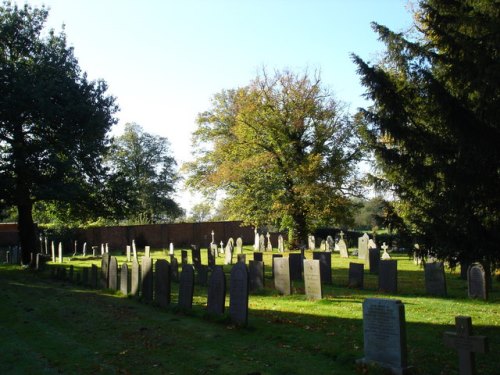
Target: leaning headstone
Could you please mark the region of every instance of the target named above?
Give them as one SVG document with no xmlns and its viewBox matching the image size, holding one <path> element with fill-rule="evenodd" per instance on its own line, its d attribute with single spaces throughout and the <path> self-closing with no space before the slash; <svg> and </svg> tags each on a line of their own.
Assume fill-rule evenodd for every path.
<svg viewBox="0 0 500 375">
<path fill-rule="evenodd" d="M 103 255 L 101 261 L 101 270 L 99 279 L 100 287 L 104 289 L 108 288 L 109 284 L 109 272 L 110 254 L 109 253 Z"/>
<path fill-rule="evenodd" d="M 444 266 L 442 262 L 435 262 L 431 263 L 425 263 L 424 266 L 425 283 L 426 293 L 433 296 L 443 297 L 447 297 L 446 279 L 445 277 Z"/>
<path fill-rule="evenodd" d="M 284 240 L 282 235 L 280 234 L 278 237 L 278 252 L 283 253 L 284 251 Z"/>
<path fill-rule="evenodd" d="M 140 267 L 138 262 L 136 258 L 134 257 L 132 261 L 131 285 L 131 294 L 136 297 L 139 293 L 140 287 Z"/>
<path fill-rule="evenodd" d="M 148 257 L 149 259 L 150 255 L 150 246 L 145 246 L 145 257 Z"/>
<path fill-rule="evenodd" d="M 331 284 L 332 282 L 331 257 L 331 253 L 325 252 L 313 252 L 313 259 L 318 260 L 320 261 L 320 265 L 321 279 L 322 283 Z"/>
<path fill-rule="evenodd" d="M 362 289 L 364 286 L 364 264 L 360 263 L 354 263 L 350 262 L 349 264 L 348 283 L 348 287 L 353 288 L 358 288 Z"/>
<path fill-rule="evenodd" d="M 253 260 L 257 261 L 261 261 L 262 263 L 263 259 L 263 254 L 260 252 L 254 252 L 253 255 Z"/>
<path fill-rule="evenodd" d="M 341 237 L 338 242 L 337 245 L 339 249 L 341 259 L 342 258 L 347 258 L 349 257 L 347 245 L 343 237 L 344 235 L 343 231 L 340 232 L 340 237 Z"/>
<path fill-rule="evenodd" d="M 302 280 L 302 275 L 303 259 L 302 254 L 298 253 L 290 253 L 289 255 L 290 273 L 290 277 L 292 281 Z"/>
<path fill-rule="evenodd" d="M 179 280 L 178 266 L 178 262 L 175 256 L 173 255 L 170 256 L 171 279 L 176 282 L 180 281 Z"/>
<path fill-rule="evenodd" d="M 320 270 L 320 264 L 319 260 L 303 260 L 304 274 L 304 279 L 305 293 L 308 299 L 322 299 L 322 288 Z"/>
<path fill-rule="evenodd" d="M 90 287 L 96 289 L 98 286 L 98 267 L 94 264 L 91 265 L 90 278 Z"/>
<path fill-rule="evenodd" d="M 469 298 L 488 299 L 488 289 L 487 287 L 485 271 L 482 265 L 478 263 L 474 263 L 469 266 L 467 273 L 468 289 L 468 294 Z"/>
<path fill-rule="evenodd" d="M 188 254 L 187 250 L 181 250 L 181 265 L 183 266 L 188 264 Z"/>
<path fill-rule="evenodd" d="M 475 357 L 475 353 L 484 353 L 488 352 L 488 341 L 486 336 L 472 336 L 472 322 L 471 317 L 465 316 L 458 316 L 455 318 L 456 326 L 456 332 L 445 332 L 443 337 L 445 345 L 458 351 L 459 361 L 459 375 L 476 375 Z"/>
<path fill-rule="evenodd" d="M 226 280 L 224 272 L 222 266 L 215 266 L 211 274 L 208 286 L 207 299 L 207 309 L 208 313 L 215 315 L 222 315 L 225 309 L 226 287 Z"/>
<path fill-rule="evenodd" d="M 141 296 L 143 301 L 147 302 L 151 302 L 153 299 L 153 277 L 152 258 L 143 256 L 142 258 L 141 269 Z"/>
<path fill-rule="evenodd" d="M 192 309 L 193 296 L 194 288 L 194 270 L 192 265 L 186 264 L 182 266 L 182 270 L 180 276 L 179 288 L 178 301 L 178 307 L 182 309 L 188 310 Z"/>
<path fill-rule="evenodd" d="M 238 253 L 241 254 L 243 249 L 243 241 L 241 237 L 238 237 L 236 241 L 236 248 Z"/>
<path fill-rule="evenodd" d="M 112 290 L 118 290 L 118 266 L 116 257 L 112 256 L 111 258 L 110 256 L 109 267 L 108 288 Z"/>
<path fill-rule="evenodd" d="M 155 294 L 154 292 L 155 301 L 159 307 L 164 308 L 168 307 L 170 303 L 171 297 L 171 278 L 170 265 L 167 260 L 162 259 L 156 260 L 155 269 Z"/>
<path fill-rule="evenodd" d="M 370 364 L 374 363 L 389 370 L 392 374 L 407 374 L 410 370 L 407 359 L 406 329 L 404 304 L 400 300 L 368 298 L 363 303 L 363 323 L 364 345 L 364 357 L 361 362 Z"/>
<path fill-rule="evenodd" d="M 208 266 L 200 264 L 197 264 L 193 267 L 195 267 L 196 274 L 195 281 L 196 279 L 196 284 L 202 286 L 207 286 L 208 282 Z"/>
<path fill-rule="evenodd" d="M 378 274 L 379 269 L 380 257 L 380 250 L 376 248 L 370 248 L 368 251 L 369 255 L 368 260 L 369 258 L 369 270 L 371 274 Z"/>
<path fill-rule="evenodd" d="M 124 262 L 121 267 L 120 278 L 120 290 L 123 295 L 127 295 L 129 292 L 129 278 L 128 273 L 129 275 L 128 269 L 128 265 Z"/>
<path fill-rule="evenodd" d="M 264 265 L 262 261 L 253 260 L 249 262 L 249 288 L 251 292 L 260 290 L 264 288 Z"/>
<path fill-rule="evenodd" d="M 381 260 L 379 264 L 379 289 L 380 291 L 394 294 L 397 293 L 397 260 Z"/>
<path fill-rule="evenodd" d="M 259 237 L 259 251 L 263 252 L 264 250 L 265 252 L 265 238 L 263 234 L 262 233 Z"/>
<path fill-rule="evenodd" d="M 291 295 L 291 284 L 289 262 L 289 258 L 277 257 L 273 258 L 274 268 L 273 266 L 274 272 L 274 287 L 280 294 L 285 295 Z"/>
<path fill-rule="evenodd" d="M 232 269 L 230 274 L 229 305 L 229 315 L 232 322 L 237 325 L 246 326 L 248 319 L 248 298 L 249 294 L 248 283 L 248 272 L 245 264 L 241 263 L 237 263 Z"/>
<path fill-rule="evenodd" d="M 361 259 L 366 260 L 368 255 L 368 242 L 369 238 L 367 234 L 365 233 L 363 236 L 358 238 L 358 259 Z"/>
</svg>

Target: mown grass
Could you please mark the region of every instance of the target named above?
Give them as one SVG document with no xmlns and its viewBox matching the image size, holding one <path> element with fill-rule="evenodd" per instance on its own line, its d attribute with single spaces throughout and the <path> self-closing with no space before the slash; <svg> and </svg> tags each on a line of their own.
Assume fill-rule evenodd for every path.
<svg viewBox="0 0 500 375">
<path fill-rule="evenodd" d="M 500 351 L 500 285 L 496 280 L 488 301 L 468 300 L 465 280 L 459 280 L 458 272 L 447 271 L 448 298 L 429 297 L 425 295 L 423 271 L 404 256 L 398 256 L 398 295 L 380 294 L 377 290 L 377 277 L 365 271 L 365 290 L 346 289 L 348 263 L 357 259 L 340 259 L 336 253 L 333 258 L 333 284 L 324 287 L 324 299 L 310 302 L 303 294 L 303 282 L 293 282 L 294 295 L 279 296 L 272 287 L 270 263 L 271 253 L 264 253 L 266 268 L 266 289 L 250 296 L 249 327 L 235 328 L 226 317 L 215 318 L 205 315 L 206 288 L 197 286 L 195 290 L 194 307 L 191 313 L 180 313 L 176 308 L 178 284 L 172 286 L 172 307 L 166 310 L 140 303 L 136 298 L 126 297 L 117 292 L 94 290 L 67 282 L 50 279 L 48 271 L 36 273 L 13 266 L 0 265 L 0 334 L 0 374 L 150 374 L 383 374 L 383 370 L 362 368 L 354 363 L 363 356 L 362 304 L 364 298 L 377 297 L 401 299 L 405 305 L 409 361 L 418 374 L 457 374 L 458 358 L 454 351 L 443 346 L 442 332 L 454 330 L 454 318 L 458 315 L 471 315 L 475 333 L 489 336 L 490 353 L 476 355 L 479 374 L 498 374 L 497 355 Z M 100 263 L 99 259 L 77 258 L 61 265 L 67 267 L 72 263 L 77 273 L 80 268 Z M 163 251 L 152 252 L 153 259 L 167 257 Z M 202 262 L 207 264 L 206 252 L 202 252 Z M 247 259 L 252 259 L 250 249 L 246 249 Z M 117 254 L 120 263 L 126 260 L 123 255 Z M 176 256 L 180 261 L 180 250 L 176 250 Z M 225 266 L 228 273 L 231 266 Z"/>
</svg>

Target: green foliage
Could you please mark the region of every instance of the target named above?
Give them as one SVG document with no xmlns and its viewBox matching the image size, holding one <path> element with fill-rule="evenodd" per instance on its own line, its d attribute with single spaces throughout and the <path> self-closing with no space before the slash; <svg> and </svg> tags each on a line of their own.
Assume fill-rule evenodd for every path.
<svg viewBox="0 0 500 375">
<path fill-rule="evenodd" d="M 500 8 L 497 2 L 486 0 L 447 1 L 437 0 L 421 1 L 416 18 L 417 37 L 412 40 L 407 36 L 393 32 L 381 25 L 372 25 L 388 48 L 384 60 L 371 66 L 355 56 L 367 97 L 374 101 L 374 105 L 362 111 L 358 118 L 364 127 L 364 138 L 374 152 L 380 173 L 374 176 L 378 186 L 390 189 L 397 197 L 392 206 L 395 222 L 400 218 L 399 224 L 429 250 L 453 264 L 461 260 L 489 259 L 500 261 L 500 233 L 500 200 L 497 189 L 500 184 L 500 128 L 500 96 L 498 83 L 500 79 L 500 62 L 498 51 L 500 44 Z"/>
<path fill-rule="evenodd" d="M 36 248 L 36 240 L 33 228 L 32 207 L 35 201 L 55 201 L 70 202 L 74 205 L 90 208 L 100 194 L 103 171 L 101 155 L 108 143 L 106 134 L 115 122 L 113 115 L 117 109 L 114 98 L 106 95 L 107 86 L 104 81 L 89 81 L 80 68 L 71 48 L 67 46 L 65 33 L 57 34 L 52 30 L 44 37 L 42 33 L 48 14 L 45 8 L 33 8 L 26 4 L 21 8 L 6 0 L 0 7 L 0 91 L 2 95 L 0 106 L 0 199 L 8 205 L 17 207 L 21 242 L 24 263 L 30 259 L 29 253 Z"/>
<path fill-rule="evenodd" d="M 213 97 L 211 109 L 198 116 L 198 127 L 193 136 L 193 147 L 197 150 L 196 160 L 185 165 L 190 175 L 187 182 L 190 187 L 210 193 L 223 190 L 225 197 L 224 205 L 232 219 L 243 219 L 245 223 L 258 226 L 269 224 L 285 225 L 293 235 L 292 242 L 296 247 L 300 241 L 306 241 L 307 233 L 324 222 L 344 223 L 350 219 L 351 204 L 347 193 L 354 193 L 358 186 L 355 164 L 360 156 L 354 126 L 339 104 L 321 84 L 319 77 L 310 77 L 307 73 L 299 75 L 286 71 L 277 73 L 271 77 L 264 72 L 246 87 L 223 91 Z"/>
</svg>

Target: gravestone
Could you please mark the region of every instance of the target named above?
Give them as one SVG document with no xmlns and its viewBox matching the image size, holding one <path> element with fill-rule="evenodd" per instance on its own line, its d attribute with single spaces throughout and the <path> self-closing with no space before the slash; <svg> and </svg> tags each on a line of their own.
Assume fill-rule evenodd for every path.
<svg viewBox="0 0 500 375">
<path fill-rule="evenodd" d="M 313 259 L 321 261 L 320 262 L 320 267 L 321 279 L 322 283 L 331 284 L 332 282 L 331 259 L 331 253 L 323 252 L 313 252 Z"/>
<path fill-rule="evenodd" d="M 63 243 L 59 242 L 58 247 L 58 262 L 61 263 L 63 262 L 63 255 L 62 244 Z M 16 264 L 18 264 L 17 260 L 17 256 L 16 259 L 14 262 Z M 14 253 L 17 255 L 17 252 Z"/>
<path fill-rule="evenodd" d="M 153 299 L 153 275 L 152 258 L 144 256 L 141 263 L 141 296 L 143 301 L 147 302 L 151 302 Z"/>
<path fill-rule="evenodd" d="M 358 259 L 360 259 L 367 260 L 368 252 L 368 242 L 369 238 L 367 234 L 365 233 L 364 235 L 358 238 Z"/>
<path fill-rule="evenodd" d="M 387 250 L 388 250 L 389 247 L 384 241 L 383 244 L 381 247 L 383 251 L 382 257 L 380 257 L 384 260 L 388 260 L 391 259 L 391 258 Z"/>
<path fill-rule="evenodd" d="M 215 267 L 216 263 L 216 249 L 214 252 L 214 248 L 210 245 L 207 250 L 207 254 L 208 264 L 209 268 L 212 269 Z M 215 245 L 215 249 L 217 248 Z"/>
<path fill-rule="evenodd" d="M 320 264 L 319 260 L 303 260 L 304 274 L 304 279 L 305 293 L 308 298 L 313 299 L 322 299 L 322 289 L 320 269 Z"/>
<path fill-rule="evenodd" d="M 446 279 L 445 277 L 444 266 L 442 262 L 435 262 L 431 263 L 424 263 L 424 269 L 425 283 L 426 293 L 433 296 L 443 297 L 447 297 Z"/>
<path fill-rule="evenodd" d="M 259 237 L 259 251 L 261 252 L 265 251 L 265 238 L 263 234 L 262 233 Z"/>
<path fill-rule="evenodd" d="M 90 286 L 95 289 L 98 287 L 98 267 L 94 264 L 91 265 L 90 278 Z"/>
<path fill-rule="evenodd" d="M 178 301 L 178 308 L 188 310 L 192 309 L 193 296 L 194 288 L 194 270 L 192 265 L 186 264 L 182 266 L 182 270 L 180 276 L 179 288 Z"/>
<path fill-rule="evenodd" d="M 137 250 L 135 242 L 135 240 L 132 240 L 132 252 L 133 258 L 137 260 L 138 258 L 137 254 Z"/>
<path fill-rule="evenodd" d="M 181 250 L 181 266 L 187 265 L 188 263 L 188 254 L 187 250 Z"/>
<path fill-rule="evenodd" d="M 238 253 L 241 254 L 243 250 L 243 241 L 241 237 L 238 237 L 236 241 L 236 248 Z"/>
<path fill-rule="evenodd" d="M 278 252 L 283 253 L 284 251 L 284 240 L 282 235 L 280 234 L 278 237 Z"/>
<path fill-rule="evenodd" d="M 131 260 L 131 247 L 132 246 L 128 245 L 126 247 L 126 256 L 127 262 L 130 262 Z"/>
<path fill-rule="evenodd" d="M 488 299 L 488 289 L 487 287 L 485 271 L 482 265 L 478 263 L 474 263 L 469 266 L 467 273 L 468 289 L 468 294 L 469 298 Z"/>
<path fill-rule="evenodd" d="M 394 294 L 397 293 L 397 260 L 381 260 L 379 264 L 379 290 L 383 292 L 390 293 Z"/>
<path fill-rule="evenodd" d="M 108 288 L 112 290 L 118 290 L 118 265 L 116 257 L 110 257 L 109 270 L 109 275 Z"/>
<path fill-rule="evenodd" d="M 364 286 L 364 264 L 360 263 L 354 263 L 350 262 L 349 265 L 348 283 L 348 287 L 353 288 L 358 288 L 362 289 Z"/>
<path fill-rule="evenodd" d="M 316 247 L 315 238 L 313 235 L 309 235 L 308 238 L 308 246 L 309 250 L 310 250 L 314 251 Z"/>
<path fill-rule="evenodd" d="M 105 245 L 101 243 L 101 256 L 105 254 L 104 246 Z"/>
<path fill-rule="evenodd" d="M 274 287 L 280 294 L 285 295 L 291 295 L 291 284 L 289 262 L 289 258 L 277 257 L 273 258 L 274 268 L 273 266 L 274 272 Z"/>
<path fill-rule="evenodd" d="M 88 286 L 90 286 L 89 275 L 89 269 L 88 267 L 84 267 L 83 269 L 82 267 L 82 281 L 83 285 Z"/>
<path fill-rule="evenodd" d="M 267 234 L 267 242 L 266 251 L 271 252 L 273 251 L 273 249 L 271 241 L 271 236 L 269 232 Z"/>
<path fill-rule="evenodd" d="M 215 315 L 222 315 L 225 309 L 226 287 L 226 278 L 222 266 L 215 266 L 212 272 L 209 280 L 207 296 L 207 309 L 208 313 Z"/>
<path fill-rule="evenodd" d="M 229 315 L 232 322 L 237 325 L 246 327 L 248 319 L 248 298 L 249 294 L 248 285 L 248 273 L 246 265 L 242 263 L 237 263 L 232 269 L 230 274 L 229 303 Z"/>
<path fill-rule="evenodd" d="M 363 303 L 363 323 L 364 345 L 364 357 L 361 362 L 370 364 L 374 363 L 380 366 L 388 369 L 394 374 L 407 374 L 411 370 L 408 366 L 407 359 L 406 329 L 404 304 L 398 300 L 373 298 L 367 298 Z"/>
<path fill-rule="evenodd" d="M 55 249 L 55 245 L 54 241 L 51 241 L 51 250 L 52 262 L 56 262 Z"/>
<path fill-rule="evenodd" d="M 177 282 L 179 280 L 178 267 L 178 262 L 175 256 L 171 254 L 170 259 L 171 277 L 172 280 Z"/>
<path fill-rule="evenodd" d="M 274 259 L 276 258 L 280 258 L 284 256 L 281 254 L 272 254 L 272 276 L 274 279 Z M 255 258 L 254 259 L 255 261 Z"/>
<path fill-rule="evenodd" d="M 260 252 L 255 252 L 254 251 L 253 256 L 254 261 L 261 261 L 262 263 L 263 259 L 263 254 Z"/>
<path fill-rule="evenodd" d="M 103 255 L 101 261 L 101 266 L 100 279 L 99 284 L 100 282 L 100 287 L 105 289 L 108 288 L 109 282 L 109 272 L 110 254 L 109 253 Z"/>
<path fill-rule="evenodd" d="M 199 248 L 192 248 L 191 251 L 192 261 L 193 265 L 197 265 L 201 264 L 201 252 Z"/>
<path fill-rule="evenodd" d="M 237 254 L 237 261 L 242 263 L 246 264 L 246 254 Z"/>
<path fill-rule="evenodd" d="M 120 278 L 120 290 L 123 295 L 128 295 L 129 291 L 129 278 L 128 265 L 124 262 L 121 267 Z"/>
<path fill-rule="evenodd" d="M 92 250 L 92 256 L 95 257 L 96 257 L 97 253 L 97 246 L 91 246 Z"/>
<path fill-rule="evenodd" d="M 249 262 L 249 288 L 250 292 L 254 292 L 260 290 L 264 288 L 264 262 L 254 260 Z"/>
<path fill-rule="evenodd" d="M 472 322 L 471 317 L 465 316 L 458 316 L 455 318 L 456 326 L 456 332 L 445 332 L 443 337 L 445 345 L 458 351 L 459 361 L 459 375 L 476 375 L 475 360 L 475 353 L 485 353 L 489 350 L 487 337 L 483 336 L 472 336 Z"/>
<path fill-rule="evenodd" d="M 369 256 L 369 272 L 372 274 L 378 274 L 379 269 L 380 257 L 380 250 L 376 248 L 371 248 L 368 250 Z"/>
<path fill-rule="evenodd" d="M 86 256 L 87 244 L 88 243 L 84 242 L 82 251 L 82 255 L 85 256 Z"/>
<path fill-rule="evenodd" d="M 212 253 L 214 257 L 218 257 L 219 253 L 218 255 L 218 248 L 217 244 L 213 243 L 211 244 L 210 245 L 211 253 Z"/>
<path fill-rule="evenodd" d="M 150 246 L 145 246 L 145 257 L 150 258 Z"/>
<path fill-rule="evenodd" d="M 326 251 L 330 252 L 332 251 L 329 247 L 327 250 L 327 244 L 325 240 L 321 240 L 320 245 L 320 251 Z"/>
<path fill-rule="evenodd" d="M 42 258 L 43 260 L 43 254 L 39 253 L 37 253 L 36 256 L 35 270 L 37 270 L 37 271 L 42 269 L 42 265 L 43 263 Z"/>
<path fill-rule="evenodd" d="M 171 242 L 170 241 L 169 248 L 169 255 L 174 255 L 174 244 Z"/>
<path fill-rule="evenodd" d="M 254 246 L 253 244 L 254 251 L 258 251 L 260 246 L 260 237 L 258 233 L 257 228 L 254 228 Z"/>
<path fill-rule="evenodd" d="M 162 259 L 158 259 L 155 264 L 155 291 L 154 298 L 159 307 L 164 308 L 168 307 L 170 305 L 171 297 L 171 278 L 170 265 L 167 260 Z"/>
<path fill-rule="evenodd" d="M 134 257 L 132 261 L 131 285 L 131 294 L 136 297 L 139 293 L 140 289 L 140 267 L 138 262 L 136 258 Z"/>
<path fill-rule="evenodd" d="M 208 282 L 208 266 L 200 264 L 198 264 L 194 266 L 196 272 L 195 279 L 197 285 L 203 286 L 207 286 Z"/>
<path fill-rule="evenodd" d="M 343 231 L 341 231 L 339 235 L 340 235 L 340 238 L 337 245 L 339 249 L 341 259 L 342 258 L 347 258 L 349 257 L 347 245 L 343 237 L 344 235 Z"/>
<path fill-rule="evenodd" d="M 373 239 L 369 239 L 368 242 L 368 249 L 373 249 L 377 248 L 377 246 L 374 240 Z"/>
<path fill-rule="evenodd" d="M 224 262 L 226 265 L 230 265 L 234 262 L 232 262 L 233 249 L 232 245 L 229 244 L 231 243 L 228 243 L 225 250 L 224 259 L 225 259 Z"/>
<path fill-rule="evenodd" d="M 335 244 L 334 240 L 331 235 L 328 235 L 326 239 L 326 251 L 332 252 L 335 248 Z"/>
<path fill-rule="evenodd" d="M 292 281 L 302 280 L 302 275 L 303 259 L 302 254 L 298 253 L 290 253 L 289 255 L 290 277 Z"/>
</svg>

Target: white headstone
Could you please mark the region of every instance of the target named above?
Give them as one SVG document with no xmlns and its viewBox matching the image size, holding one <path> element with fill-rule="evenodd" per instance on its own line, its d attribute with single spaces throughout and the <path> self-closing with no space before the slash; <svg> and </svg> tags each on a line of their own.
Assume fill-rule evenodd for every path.
<svg viewBox="0 0 500 375">
<path fill-rule="evenodd" d="M 85 241 L 83 245 L 83 251 L 82 249 L 83 256 L 86 256 L 87 243 Z"/>
<path fill-rule="evenodd" d="M 254 231 L 255 235 L 254 236 L 254 250 L 257 251 L 259 250 L 260 238 L 260 237 L 257 231 L 257 228 L 255 228 Z"/>
<path fill-rule="evenodd" d="M 174 255 L 174 244 L 171 242 L 169 246 L 169 255 Z M 213 231 L 212 232 L 213 234 Z"/>
<path fill-rule="evenodd" d="M 58 262 L 61 263 L 63 262 L 62 251 L 62 244 L 63 243 L 59 242 L 58 249 Z"/>
<path fill-rule="evenodd" d="M 387 250 L 389 247 L 384 241 L 383 244 L 381 247 L 382 251 L 383 249 L 383 255 L 382 253 L 381 259 L 386 260 L 391 259 L 390 255 L 388 254 Z"/>
</svg>

